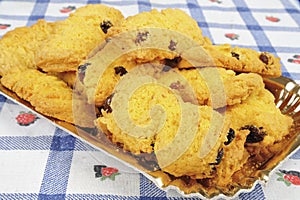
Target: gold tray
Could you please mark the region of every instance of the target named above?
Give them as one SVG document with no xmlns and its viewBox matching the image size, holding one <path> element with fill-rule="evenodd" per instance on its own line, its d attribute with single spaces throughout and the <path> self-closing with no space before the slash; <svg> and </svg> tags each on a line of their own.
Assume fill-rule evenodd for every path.
<svg viewBox="0 0 300 200">
<path fill-rule="evenodd" d="M 151 155 L 136 156 L 124 151 L 119 147 L 111 142 L 107 136 L 103 134 L 96 134 L 95 129 L 86 129 L 75 126 L 72 124 L 68 123 L 45 116 L 47 118 L 58 127 L 66 131 L 75 137 L 91 145 L 100 150 L 110 154 L 112 158 L 119 160 L 122 162 L 135 168 L 140 172 L 147 177 L 163 190 L 167 190 L 170 188 L 174 188 L 179 192 L 187 196 L 197 196 L 202 198 L 227 197 L 233 197 L 237 195 L 241 192 L 245 192 L 249 191 L 260 181 L 266 182 L 270 174 L 274 168 L 282 163 L 288 156 L 300 148 L 300 94 L 300 86 L 290 79 L 285 77 L 281 77 L 277 78 L 272 78 L 264 79 L 265 85 L 268 90 L 271 91 L 275 98 L 275 103 L 282 113 L 291 116 L 294 120 L 294 125 L 288 137 L 279 144 L 277 144 L 286 147 L 280 151 L 275 153 L 264 163 L 256 168 L 256 170 L 251 173 L 248 178 L 245 178 L 244 183 L 228 192 L 224 192 L 214 189 L 213 190 L 205 188 L 197 183 L 192 184 L 181 178 L 175 178 L 157 169 L 156 163 L 152 159 Z M 35 109 L 27 102 L 21 99 L 14 93 L 4 87 L 0 83 L 0 91 L 6 96 L 14 101 L 16 101 L 33 110 Z"/>
</svg>

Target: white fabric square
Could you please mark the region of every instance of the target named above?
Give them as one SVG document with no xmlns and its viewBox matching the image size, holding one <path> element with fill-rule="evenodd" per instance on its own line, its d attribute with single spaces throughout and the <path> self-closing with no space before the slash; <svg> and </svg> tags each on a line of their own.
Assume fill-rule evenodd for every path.
<svg viewBox="0 0 300 200">
<path fill-rule="evenodd" d="M 280 9 L 280 8 L 284 9 L 284 7 L 280 1 L 267 0 L 263 1 L 259 0 L 252 0 L 248 1 L 245 1 L 247 4 L 249 8 L 257 8 L 261 9 L 259 8 L 274 9 Z"/>
<path fill-rule="evenodd" d="M 18 2 L 18 6 L 16 6 L 16 2 L 12 1 L 4 1 L 0 2 L 0 15 L 4 15 L 13 16 L 17 14 L 18 15 L 23 15 L 28 16 L 32 11 L 35 4 L 35 1 L 31 2 Z"/>
<path fill-rule="evenodd" d="M 140 194 L 139 187 L 139 180 L 140 176 L 138 172 L 130 168 L 110 157 L 102 153 L 97 151 L 93 152 L 89 152 L 75 151 L 73 157 L 72 164 L 70 172 L 69 181 L 67 190 L 67 194 L 106 194 L 117 195 L 136 196 Z M 115 181 L 108 178 L 101 180 L 101 178 L 95 178 L 94 165 L 104 165 L 108 167 L 112 167 L 119 170 L 120 175 L 115 176 Z"/>
<path fill-rule="evenodd" d="M 24 106 L 6 102 L 3 106 L 3 107 L 0 114 L 0 136 L 38 136 L 53 135 L 55 130 L 55 126 L 50 123 L 49 124 L 50 120 L 44 118 L 44 117 L 29 109 Z M 38 119 L 33 123 L 27 126 L 22 126 L 18 124 L 16 118 L 22 111 L 25 112 L 29 112 L 29 111 L 37 115 Z M 10 102 L 12 101 L 8 100 L 6 100 Z"/>
<path fill-rule="evenodd" d="M 153 4 L 153 3 L 156 4 L 167 5 L 170 3 L 166 1 L 156 0 L 150 0 L 150 3 Z M 181 0 L 172 0 L 171 3 L 174 4 L 184 4 L 186 3 Z"/>
<path fill-rule="evenodd" d="M 294 47 L 299 48 L 300 46 L 300 33 L 298 32 L 290 32 L 272 31 L 265 31 L 265 33 L 270 41 L 273 47 Z"/>
<path fill-rule="evenodd" d="M 49 151 L 42 151 L 0 151 L 0 193 L 38 193 L 41 185 L 44 173 L 45 166 L 47 161 Z"/>
<path fill-rule="evenodd" d="M 203 10 L 203 13 L 205 17 L 207 23 L 227 24 L 231 25 L 234 24 L 244 25 L 245 24 L 243 20 L 238 12 L 227 12 L 220 10 Z"/>
<path fill-rule="evenodd" d="M 211 0 L 197 0 L 198 4 L 202 6 L 210 6 L 225 7 L 236 7 L 236 6 L 232 0 L 213 0 L 215 1 Z"/>
</svg>

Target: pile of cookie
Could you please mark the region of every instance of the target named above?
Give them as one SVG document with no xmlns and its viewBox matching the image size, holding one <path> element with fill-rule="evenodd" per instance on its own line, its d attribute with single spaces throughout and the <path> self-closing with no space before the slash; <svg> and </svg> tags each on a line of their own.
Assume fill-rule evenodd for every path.
<svg viewBox="0 0 300 200">
<path fill-rule="evenodd" d="M 219 189 L 225 193 L 241 184 L 241 177 L 248 175 L 247 170 L 266 161 L 273 153 L 275 144 L 283 140 L 288 134 L 293 122 L 291 118 L 282 114 L 274 103 L 274 97 L 265 87 L 263 78 L 281 76 L 280 59 L 267 52 L 258 52 L 248 48 L 233 47 L 227 44 L 215 46 L 208 38 L 204 36 L 196 21 L 179 9 L 153 10 L 125 18 L 119 10 L 103 5 L 95 4 L 79 8 L 65 20 L 54 22 L 39 21 L 31 27 L 22 27 L 7 33 L 0 41 L 0 66 L 1 84 L 31 104 L 35 110 L 43 114 L 81 127 L 96 128 L 122 149 L 138 157 L 152 155 L 151 162 L 157 163 L 152 170 L 169 179 L 163 183 L 176 185 L 186 192 L 198 191 L 204 188 L 212 188 L 212 193 Z"/>
</svg>

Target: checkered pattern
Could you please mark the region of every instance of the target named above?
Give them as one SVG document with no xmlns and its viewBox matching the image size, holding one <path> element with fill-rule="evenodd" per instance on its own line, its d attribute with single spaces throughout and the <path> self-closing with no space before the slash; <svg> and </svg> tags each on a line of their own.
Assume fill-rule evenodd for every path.
<svg viewBox="0 0 300 200">
<path fill-rule="evenodd" d="M 0 199 L 118 199 L 199 199 L 196 197 L 184 198 L 175 190 L 164 191 L 155 186 L 148 178 L 121 162 L 101 151 L 72 136 L 67 132 L 57 127 L 46 119 L 40 116 L 35 123 L 29 126 L 21 126 L 16 123 L 15 117 L 21 112 L 29 109 L 0 94 Z M 103 3 L 121 10 L 125 16 L 156 8 L 160 10 L 168 7 L 179 8 L 185 11 L 196 20 L 206 36 L 210 37 L 215 44 L 228 43 L 261 51 L 269 51 L 282 58 L 283 75 L 300 82 L 300 65 L 291 61 L 295 55 L 300 55 L 300 13 L 299 0 L 277 0 L 269 1 L 253 0 L 249 1 L 243 0 L 177 0 L 164 2 L 157 0 L 126 1 L 116 0 L 92 0 L 88 1 L 76 0 L 30 0 L 8 1 L 0 0 L 0 24 L 10 24 L 6 29 L 0 29 L 0 36 L 19 26 L 28 26 L 34 24 L 37 19 L 43 18 L 49 21 L 65 19 L 68 14 L 59 12 L 63 7 L 72 6 L 79 7 L 89 3 Z M 284 187 L 283 183 L 276 181 L 276 174 L 272 174 L 268 185 L 257 184 L 252 192 L 243 192 L 237 195 L 236 199 L 298 199 L 300 187 Z M 96 179 L 92 166 L 100 164 L 117 168 L 120 173 L 114 181 L 110 180 L 103 181 Z M 300 171 L 300 150 L 283 163 L 282 168 Z M 238 40 L 232 40 L 223 36 L 227 33 L 235 33 L 239 36 Z M 278 23 L 266 20 L 267 16 L 278 18 Z"/>
</svg>

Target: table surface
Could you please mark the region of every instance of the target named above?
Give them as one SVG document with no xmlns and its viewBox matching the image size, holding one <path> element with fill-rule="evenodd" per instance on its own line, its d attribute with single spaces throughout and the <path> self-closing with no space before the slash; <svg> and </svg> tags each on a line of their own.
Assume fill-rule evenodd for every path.
<svg viewBox="0 0 300 200">
<path fill-rule="evenodd" d="M 31 110 L 0 94 L 0 199 L 137 199 L 184 199 L 178 192 L 172 189 L 163 191 L 136 170 L 113 158 L 102 151 L 74 137 L 67 132 L 56 126 L 47 119 L 39 115 L 37 120 L 29 126 L 20 126 L 15 119 L 21 112 L 27 112 Z M 251 0 L 183 0 L 165 1 L 154 0 L 132 1 L 109 0 L 100 2 L 114 7 L 122 11 L 125 17 L 144 11 L 148 11 L 153 8 L 162 9 L 169 7 L 182 9 L 194 18 L 202 29 L 204 35 L 209 37 L 216 44 L 228 43 L 261 51 L 268 51 L 280 57 L 282 65 L 283 75 L 293 79 L 298 83 L 300 82 L 300 14 L 299 0 L 275 0 L 271 1 Z M 37 19 L 43 18 L 50 21 L 65 19 L 70 13 L 60 11 L 64 8 L 70 6 L 77 8 L 88 3 L 97 3 L 101 1 L 88 1 L 70 0 L 66 1 L 54 0 L 24 0 L 16 1 L 0 0 L 0 38 L 8 31 L 20 26 L 29 26 L 35 23 Z M 300 151 L 296 151 L 278 167 L 274 171 L 266 184 L 257 184 L 252 191 L 243 192 L 234 197 L 234 199 L 299 199 L 300 193 L 300 185 L 284 183 L 277 173 L 281 170 L 292 170 L 300 172 Z M 94 165 L 103 165 L 117 169 L 119 173 L 112 179 L 95 178 Z M 234 37 L 225 37 L 230 33 Z M 197 199 L 197 197 L 191 197 L 185 199 Z"/>
</svg>

